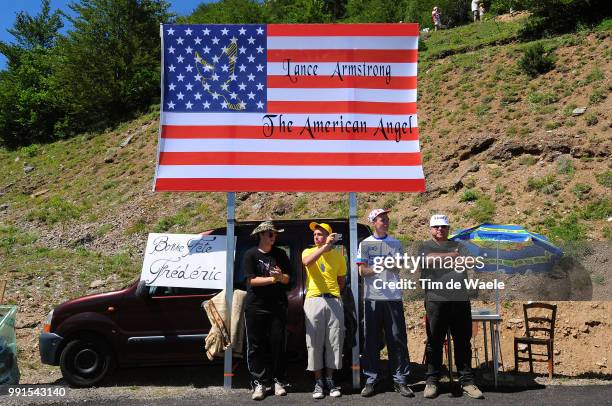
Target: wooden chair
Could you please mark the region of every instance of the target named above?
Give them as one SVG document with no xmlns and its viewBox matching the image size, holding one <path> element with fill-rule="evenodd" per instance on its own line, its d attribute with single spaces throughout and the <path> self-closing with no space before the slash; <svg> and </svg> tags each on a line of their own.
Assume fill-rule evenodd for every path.
<svg viewBox="0 0 612 406">
<path fill-rule="evenodd" d="M 552 378 L 554 371 L 553 346 L 554 340 L 554 333 L 557 305 L 536 302 L 523 305 L 525 325 L 525 335 L 521 337 L 514 337 L 514 347 L 515 371 L 518 372 L 518 365 L 519 361 L 529 361 L 529 372 L 533 374 L 533 362 L 548 362 L 548 367 L 549 377 Z M 527 344 L 528 357 L 519 357 L 518 344 Z M 542 346 L 546 346 L 546 353 L 532 353 L 532 345 Z M 547 357 L 543 359 L 534 358 L 533 355 Z M 547 313 L 544 317 L 539 314 Z M 535 311 L 539 315 L 534 316 Z"/>
</svg>

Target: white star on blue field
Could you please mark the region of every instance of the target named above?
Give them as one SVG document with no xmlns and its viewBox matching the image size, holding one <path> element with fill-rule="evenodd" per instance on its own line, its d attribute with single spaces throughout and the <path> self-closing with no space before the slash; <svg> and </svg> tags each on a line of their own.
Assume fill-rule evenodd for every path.
<svg viewBox="0 0 612 406">
<path fill-rule="evenodd" d="M 167 112 L 266 112 L 266 25 L 247 25 L 165 25 L 163 29 L 164 43 L 164 91 L 163 110 Z"/>
</svg>

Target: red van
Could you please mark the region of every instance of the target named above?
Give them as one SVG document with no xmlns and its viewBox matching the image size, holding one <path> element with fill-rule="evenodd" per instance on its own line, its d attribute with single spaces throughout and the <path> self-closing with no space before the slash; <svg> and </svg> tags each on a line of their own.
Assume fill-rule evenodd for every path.
<svg viewBox="0 0 612 406">
<path fill-rule="evenodd" d="M 201 308 L 202 302 L 217 294 L 220 290 L 166 287 L 145 287 L 137 280 L 122 290 L 82 297 L 65 302 L 51 311 L 44 322 L 39 341 L 41 361 L 45 364 L 60 366 L 64 378 L 71 386 L 84 387 L 96 385 L 111 373 L 115 367 L 177 364 L 189 365 L 205 363 L 204 340 L 210 328 L 210 323 Z M 348 261 L 349 227 L 347 219 L 314 219 L 310 220 L 279 220 L 274 223 L 286 231 L 279 235 L 276 245 L 287 252 L 296 276 L 294 285 L 288 294 L 288 356 L 293 359 L 303 358 L 305 351 L 303 304 L 305 295 L 305 273 L 301 261 L 301 251 L 312 245 L 312 234 L 308 227 L 310 221 L 325 222 L 331 225 L 335 232 L 342 233 L 344 237 L 341 243 Z M 235 288 L 245 288 L 245 277 L 240 265 L 244 252 L 256 243 L 249 235 L 259 222 L 236 222 L 235 232 L 237 239 L 235 267 Z M 358 223 L 358 242 L 370 235 L 369 227 Z M 225 227 L 203 233 L 213 235 L 225 235 Z"/>
</svg>

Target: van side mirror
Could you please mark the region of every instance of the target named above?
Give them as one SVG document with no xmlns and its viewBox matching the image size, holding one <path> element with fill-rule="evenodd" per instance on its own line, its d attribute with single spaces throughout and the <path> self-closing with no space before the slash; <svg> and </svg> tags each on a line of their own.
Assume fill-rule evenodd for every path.
<svg viewBox="0 0 612 406">
<path fill-rule="evenodd" d="M 142 299 L 146 299 L 150 298 L 149 292 L 149 288 L 146 284 L 146 282 L 141 280 L 139 282 L 135 292 L 136 296 L 142 298 Z"/>
</svg>

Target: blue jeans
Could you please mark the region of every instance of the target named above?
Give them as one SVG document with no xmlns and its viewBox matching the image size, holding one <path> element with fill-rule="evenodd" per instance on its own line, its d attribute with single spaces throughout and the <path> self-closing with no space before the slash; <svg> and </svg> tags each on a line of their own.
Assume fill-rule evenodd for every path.
<svg viewBox="0 0 612 406">
<path fill-rule="evenodd" d="M 364 373 L 367 377 L 367 383 L 373 384 L 379 381 L 382 376 L 380 356 L 380 351 L 383 346 L 383 333 L 387 346 L 390 372 L 395 383 L 406 384 L 409 373 L 409 356 L 407 344 L 406 326 L 402 301 L 387 301 L 365 300 L 364 321 Z"/>
</svg>

